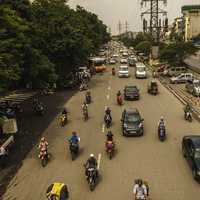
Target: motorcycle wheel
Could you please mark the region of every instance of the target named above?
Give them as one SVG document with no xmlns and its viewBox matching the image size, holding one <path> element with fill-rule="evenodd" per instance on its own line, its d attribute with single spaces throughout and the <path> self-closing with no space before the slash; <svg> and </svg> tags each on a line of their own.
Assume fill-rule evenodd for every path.
<svg viewBox="0 0 200 200">
<path fill-rule="evenodd" d="M 90 186 L 90 191 L 94 191 L 95 187 L 95 181 L 93 179 L 92 182 L 90 182 L 89 188 Z"/>
<path fill-rule="evenodd" d="M 188 121 L 191 122 L 192 122 L 192 117 L 190 117 L 192 116 L 188 117 Z"/>
<path fill-rule="evenodd" d="M 45 156 L 45 158 L 41 160 L 42 167 L 45 167 L 47 164 L 47 158 Z"/>
<path fill-rule="evenodd" d="M 111 161 L 112 157 L 113 152 L 111 151 L 107 152 L 109 153 L 109 158 Z"/>
<path fill-rule="evenodd" d="M 71 157 L 72 161 L 74 161 L 76 156 L 75 152 L 71 152 Z"/>
</svg>

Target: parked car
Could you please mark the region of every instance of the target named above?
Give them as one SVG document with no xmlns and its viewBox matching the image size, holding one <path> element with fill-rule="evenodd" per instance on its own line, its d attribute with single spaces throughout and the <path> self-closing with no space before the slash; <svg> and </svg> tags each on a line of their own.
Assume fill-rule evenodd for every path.
<svg viewBox="0 0 200 200">
<path fill-rule="evenodd" d="M 189 80 L 192 80 L 194 77 L 192 73 L 183 73 L 181 74 L 176 77 L 174 77 L 170 78 L 170 83 L 174 84 L 177 83 L 175 84 L 181 83 L 185 83 Z"/>
<path fill-rule="evenodd" d="M 147 78 L 146 66 L 142 63 L 138 62 L 140 63 L 136 63 L 135 77 L 138 78 Z"/>
<path fill-rule="evenodd" d="M 186 73 L 187 72 L 187 68 L 185 67 L 173 67 L 167 66 L 169 67 L 166 67 L 163 73 L 163 75 L 172 77 L 173 76 L 177 76 L 181 74 L 182 73 Z"/>
<path fill-rule="evenodd" d="M 137 87 L 138 86 L 125 86 L 124 91 L 124 99 L 127 100 L 139 100 L 140 97 L 139 90 Z"/>
<path fill-rule="evenodd" d="M 122 64 L 127 64 L 128 63 L 127 59 L 121 59 L 120 62 Z"/>
<path fill-rule="evenodd" d="M 129 77 L 129 69 L 127 65 L 123 65 L 119 67 L 118 76 L 119 77 Z"/>
<path fill-rule="evenodd" d="M 139 112 L 135 107 L 134 109 L 124 110 L 122 114 L 121 123 L 122 121 L 122 132 L 124 136 L 142 136 L 144 132 L 143 121 L 144 121 L 141 117 L 140 113 Z"/>
<path fill-rule="evenodd" d="M 137 61 L 135 58 L 130 58 L 132 57 L 128 58 L 128 62 L 129 66 L 135 66 Z"/>
<path fill-rule="evenodd" d="M 192 94 L 194 96 L 200 96 L 200 80 L 195 79 L 193 80 L 188 80 L 185 86 L 187 91 L 188 92 Z"/>
<path fill-rule="evenodd" d="M 200 181 L 200 136 L 198 135 L 189 135 L 191 136 L 187 136 L 183 137 L 182 144 L 182 149 L 183 155 L 186 159 L 188 162 L 188 163 L 192 170 L 193 177 L 198 181 Z"/>
</svg>

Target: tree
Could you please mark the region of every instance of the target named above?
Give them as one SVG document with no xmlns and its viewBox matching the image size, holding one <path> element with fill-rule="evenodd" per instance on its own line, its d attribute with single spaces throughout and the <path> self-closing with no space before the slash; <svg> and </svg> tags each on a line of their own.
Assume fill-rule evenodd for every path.
<svg viewBox="0 0 200 200">
<path fill-rule="evenodd" d="M 145 54 L 145 55 L 149 55 L 151 51 L 151 43 L 148 41 L 143 41 L 139 43 L 135 48 L 135 50 L 138 50 L 136 51 L 141 52 Z"/>
<path fill-rule="evenodd" d="M 180 41 L 173 43 L 166 46 L 166 48 L 162 49 L 162 50 L 160 54 L 160 59 L 164 61 L 166 61 L 170 64 L 175 66 L 182 65 L 185 58 L 190 55 L 194 54 L 197 50 L 197 48 L 190 42 L 178 42 Z"/>
</svg>

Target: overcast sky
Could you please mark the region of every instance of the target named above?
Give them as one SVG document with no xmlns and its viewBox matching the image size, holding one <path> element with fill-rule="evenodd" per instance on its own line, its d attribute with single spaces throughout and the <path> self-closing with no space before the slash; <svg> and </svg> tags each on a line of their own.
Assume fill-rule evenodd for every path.
<svg viewBox="0 0 200 200">
<path fill-rule="evenodd" d="M 75 9 L 76 5 L 80 5 L 93 12 L 97 14 L 109 28 L 110 26 L 113 34 L 114 32 L 114 34 L 118 33 L 118 28 L 117 24 L 121 21 L 121 23 L 125 24 L 126 19 L 129 25 L 129 30 L 134 31 L 138 31 L 142 29 L 142 23 L 140 15 L 141 13 L 141 8 L 140 4 L 141 0 L 69 0 L 69 5 Z M 200 0 L 168 0 L 168 4 L 166 8 L 168 12 L 169 21 L 171 22 L 174 18 L 179 17 L 181 14 L 181 6 L 184 5 L 196 4 L 200 4 Z M 123 24 L 123 31 L 125 26 Z"/>
</svg>

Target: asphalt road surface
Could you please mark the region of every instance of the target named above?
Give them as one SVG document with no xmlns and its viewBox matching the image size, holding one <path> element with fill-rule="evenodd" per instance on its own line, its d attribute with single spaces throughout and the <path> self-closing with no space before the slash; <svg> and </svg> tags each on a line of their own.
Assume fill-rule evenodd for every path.
<svg viewBox="0 0 200 200">
<path fill-rule="evenodd" d="M 156 200 L 182 200 L 197 199 L 200 195 L 200 185 L 193 180 L 191 171 L 181 152 L 181 141 L 183 136 L 189 134 L 199 134 L 200 124 L 195 120 L 191 123 L 185 121 L 183 114 L 183 107 L 177 99 L 161 85 L 159 83 L 159 90 L 160 92 L 158 96 L 152 96 L 147 93 L 147 84 L 150 79 L 142 80 L 136 80 L 134 77 L 134 68 L 131 68 L 131 78 L 120 79 L 111 75 L 111 65 L 108 71 L 102 75 L 97 74 L 90 83 L 91 91 L 94 102 L 89 106 L 89 120 L 85 123 L 82 118 L 81 105 L 84 98 L 84 92 L 78 92 L 65 104 L 69 109 L 69 115 L 70 121 L 65 127 L 61 128 L 58 124 L 58 115 L 44 132 L 44 134 L 48 132 L 49 151 L 52 156 L 50 162 L 43 169 L 38 158 L 38 152 L 36 147 L 32 150 L 24 161 L 22 166 L 10 183 L 6 192 L 3 198 L 5 200 L 44 200 L 47 187 L 53 182 L 63 182 L 67 184 L 70 192 L 70 199 L 77 200 L 126 200 L 133 199 L 132 190 L 134 179 L 141 178 L 149 181 L 151 199 Z M 135 107 L 138 108 L 144 120 L 144 136 L 138 138 L 122 137 L 120 119 L 123 108 Z M 93 192 L 90 191 L 84 175 L 84 169 L 83 165 L 92 152 L 100 160 L 100 172 L 101 178 L 99 183 Z M 117 153 L 113 159 L 109 160 L 105 152 L 105 135 L 107 130 L 103 125 L 103 119 L 105 106 L 109 106 L 112 110 L 113 124 L 111 128 L 116 142 Z M 119 107 L 116 102 L 116 94 L 119 89 L 123 89 L 127 84 L 135 84 L 140 88 L 141 98 L 139 101 L 126 101 L 122 107 Z M 78 132 L 81 138 L 80 144 L 81 150 L 79 157 L 75 161 L 71 161 L 67 140 L 74 130 Z M 157 123 L 161 115 L 165 116 L 167 127 L 167 140 L 162 144 L 157 137 Z"/>
</svg>

